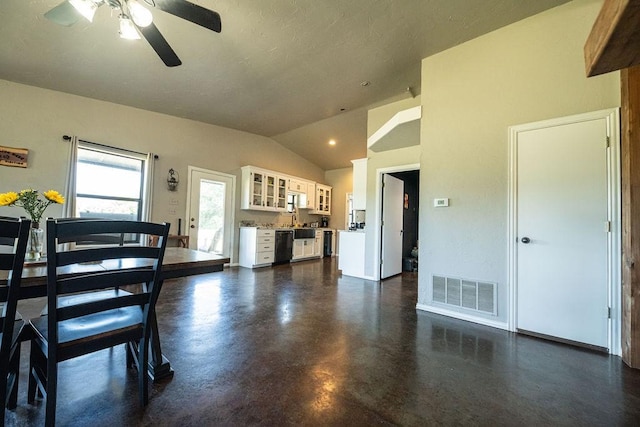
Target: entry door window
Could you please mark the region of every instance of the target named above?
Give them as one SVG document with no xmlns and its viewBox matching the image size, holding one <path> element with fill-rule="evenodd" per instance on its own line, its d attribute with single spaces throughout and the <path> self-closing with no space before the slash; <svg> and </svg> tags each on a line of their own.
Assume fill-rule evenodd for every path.
<svg viewBox="0 0 640 427">
<path fill-rule="evenodd" d="M 200 180 L 200 187 L 199 218 L 198 241 L 198 250 L 219 254 L 223 254 L 225 207 L 225 184 L 222 182 Z"/>
</svg>

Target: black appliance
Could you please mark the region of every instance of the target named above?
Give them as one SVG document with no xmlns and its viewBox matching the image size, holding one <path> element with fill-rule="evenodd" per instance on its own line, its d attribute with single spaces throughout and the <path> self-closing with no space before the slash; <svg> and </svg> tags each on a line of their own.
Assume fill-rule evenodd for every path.
<svg viewBox="0 0 640 427">
<path fill-rule="evenodd" d="M 332 244 L 333 232 L 329 230 L 325 231 L 324 232 L 323 251 L 323 255 L 324 257 L 328 257 L 332 256 Z"/>
<path fill-rule="evenodd" d="M 293 232 L 293 238 L 296 239 L 311 239 L 315 238 L 315 229 L 311 228 L 295 228 Z"/>
<path fill-rule="evenodd" d="M 321 219 L 321 227 L 323 228 L 327 228 L 328 226 L 328 217 L 324 216 Z"/>
<path fill-rule="evenodd" d="M 275 249 L 274 264 L 278 264 L 287 263 L 292 259 L 293 243 L 293 231 L 289 230 L 275 230 Z"/>
</svg>

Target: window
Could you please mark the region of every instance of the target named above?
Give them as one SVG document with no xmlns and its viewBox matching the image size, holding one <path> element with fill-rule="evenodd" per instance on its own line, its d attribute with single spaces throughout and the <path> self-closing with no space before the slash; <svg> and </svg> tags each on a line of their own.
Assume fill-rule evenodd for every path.
<svg viewBox="0 0 640 427">
<path fill-rule="evenodd" d="M 132 220 L 141 220 L 146 219 L 144 214 L 145 204 L 144 196 L 145 192 L 146 168 L 147 156 L 90 143 L 81 142 L 78 146 L 76 166 L 76 170 L 75 217 Z M 137 236 L 125 236 L 125 242 L 137 242 Z"/>
<path fill-rule="evenodd" d="M 287 198 L 287 212 L 291 213 L 295 213 L 296 203 L 296 195 L 291 193 L 288 193 Z"/>
</svg>

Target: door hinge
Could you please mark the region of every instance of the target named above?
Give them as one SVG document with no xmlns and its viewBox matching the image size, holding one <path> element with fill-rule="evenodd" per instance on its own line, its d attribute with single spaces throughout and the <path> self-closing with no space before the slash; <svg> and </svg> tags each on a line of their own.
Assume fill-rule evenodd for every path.
<svg viewBox="0 0 640 427">
<path fill-rule="evenodd" d="M 606 148 L 610 148 L 610 138 L 608 135 L 606 138 Z"/>
<path fill-rule="evenodd" d="M 607 232 L 607 233 L 611 232 L 611 221 L 605 221 L 605 232 Z"/>
<path fill-rule="evenodd" d="M 611 319 L 611 307 L 608 307 L 608 319 Z"/>
<path fill-rule="evenodd" d="M 381 220 L 381 226 L 384 226 L 384 220 Z"/>
</svg>

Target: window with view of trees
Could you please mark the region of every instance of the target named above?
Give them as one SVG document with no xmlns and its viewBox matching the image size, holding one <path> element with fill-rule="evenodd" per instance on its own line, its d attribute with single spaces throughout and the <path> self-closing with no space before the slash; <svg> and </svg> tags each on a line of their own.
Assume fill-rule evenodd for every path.
<svg viewBox="0 0 640 427">
<path fill-rule="evenodd" d="M 82 145 L 78 147 L 76 170 L 76 217 L 130 220 L 143 220 L 143 201 L 145 178 L 145 168 L 146 156 L 126 155 L 118 150 L 111 151 L 108 147 Z M 136 236 L 127 236 L 124 241 L 129 242 L 136 241 Z"/>
</svg>

